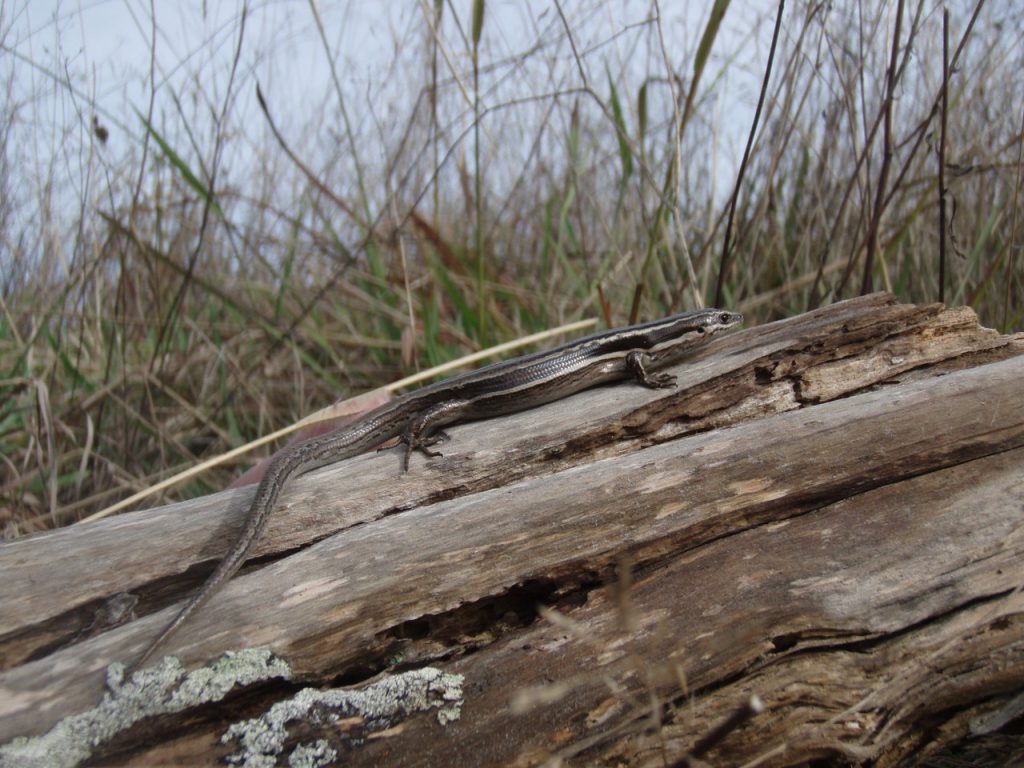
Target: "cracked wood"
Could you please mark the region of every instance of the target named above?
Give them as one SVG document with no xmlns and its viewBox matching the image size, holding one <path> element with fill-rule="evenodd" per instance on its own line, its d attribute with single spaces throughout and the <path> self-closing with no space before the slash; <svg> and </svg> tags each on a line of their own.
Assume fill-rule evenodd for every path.
<svg viewBox="0 0 1024 768">
<path fill-rule="evenodd" d="M 969 311 L 896 304 L 890 297 L 872 295 L 718 340 L 694 362 L 681 366 L 679 391 L 653 394 L 617 386 L 598 390 L 515 417 L 456 428 L 444 458 L 400 475 L 393 454 L 368 456 L 303 477 L 284 497 L 257 555 L 282 558 L 237 578 L 169 649 L 194 664 L 236 645 L 267 645 L 313 677 L 380 670 L 389 659 L 444 662 L 470 676 L 466 715 L 451 738 L 425 720 L 348 757 L 370 761 L 382 748 L 429 765 L 459 741 L 481 765 L 558 752 L 632 762 L 663 759 L 652 738 L 677 755 L 725 710 L 730 697 L 760 680 L 774 716 L 761 748 L 784 736 L 785 713 L 838 712 L 850 702 L 828 694 L 836 683 L 849 683 L 854 698 L 879 683 L 879 670 L 903 670 L 919 631 L 947 639 L 968 613 L 1024 583 L 1014 562 L 993 561 L 996 542 L 1013 556 L 1021 506 L 1019 485 L 999 486 L 1024 444 L 1021 341 L 981 329 Z M 0 546 L 0 602 L 4 607 L 0 686 L 7 701 L 0 736 L 38 732 L 62 715 L 93 705 L 100 690 L 99 671 L 109 660 L 130 658 L 174 608 L 152 609 L 189 594 L 243 513 L 251 491 L 243 490 Z M 849 721 L 870 735 L 876 725 L 857 714 L 827 730 L 799 734 L 808 754 L 880 749 L 877 743 L 842 744 Z M 138 620 L 86 637 L 101 601 L 126 592 L 141 594 Z M 532 685 L 561 679 L 572 693 L 545 709 L 514 716 L 507 703 Z M 771 677 L 796 666 L 816 660 L 822 701 L 813 706 L 770 695 L 809 678 Z M 624 678 L 620 696 L 584 673 L 630 655 L 651 660 L 645 669 L 607 667 Z M 665 716 L 660 732 L 645 737 L 651 690 L 669 712 L 705 687 L 686 715 Z M 1014 660 L 1013 642 L 1001 646 L 982 620 L 964 649 L 999 646 Z M 601 587 L 623 563 L 633 564 L 633 589 Z M 566 618 L 534 619 L 529 600 L 557 605 Z M 1020 643 L 1013 605 L 995 612 L 1009 629 L 1000 636 Z M 182 739 L 215 752 L 209 722 Z M 981 512 L 976 537 L 943 525 L 964 524 L 973 503 Z M 906 717 L 889 750 L 913 741 L 915 719 Z M 185 743 L 173 738 L 146 758 L 161 759 Z M 500 743 L 486 737 L 498 727 L 511 735 Z M 1020 683 L 1015 660 L 1001 674 Z M 1003 489 L 991 496 L 976 479 Z M 888 554 L 884 568 L 870 553 Z M 930 510 L 949 507 L 941 521 Z"/>
</svg>

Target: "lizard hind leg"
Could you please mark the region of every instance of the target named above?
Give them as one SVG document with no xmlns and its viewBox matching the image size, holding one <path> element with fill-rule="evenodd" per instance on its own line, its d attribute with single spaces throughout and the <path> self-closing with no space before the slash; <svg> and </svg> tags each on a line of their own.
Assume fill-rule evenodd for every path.
<svg viewBox="0 0 1024 768">
<path fill-rule="evenodd" d="M 409 423 L 399 438 L 405 445 L 403 464 L 403 471 L 408 471 L 410 458 L 413 450 L 417 450 L 430 457 L 439 457 L 443 455 L 440 451 L 431 450 L 431 446 L 450 439 L 446 432 L 437 428 L 441 425 L 451 423 L 458 419 L 466 405 L 463 400 L 447 400 L 429 408 Z"/>
</svg>

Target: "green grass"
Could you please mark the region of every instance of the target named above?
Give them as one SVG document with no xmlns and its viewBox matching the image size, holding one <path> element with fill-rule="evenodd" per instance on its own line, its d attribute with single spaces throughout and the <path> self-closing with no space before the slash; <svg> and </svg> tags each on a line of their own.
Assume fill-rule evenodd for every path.
<svg viewBox="0 0 1024 768">
<path fill-rule="evenodd" d="M 719 2 L 690 30 L 648 21 L 595 41 L 589 15 L 607 7 L 585 3 L 537 21 L 539 44 L 512 48 L 493 9 L 478 3 L 433 5 L 431 18 L 412 15 L 372 98 L 356 103 L 328 21 L 315 18 L 324 58 L 335 68 L 323 99 L 302 124 L 282 106 L 287 96 L 264 82 L 263 95 L 288 150 L 242 104 L 255 93 L 255 69 L 246 68 L 250 29 L 239 21 L 230 38 L 231 62 L 181 86 L 158 86 L 151 101 L 100 119 L 112 129 L 107 143 L 95 131 L 69 130 L 60 145 L 42 145 L 32 167 L 17 162 L 9 128 L 0 128 L 0 509 L 6 538 L 72 522 L 171 474 L 294 421 L 332 402 L 479 348 L 584 317 L 618 325 L 713 301 L 722 265 L 731 194 L 737 188 L 721 295 L 755 324 L 859 293 L 883 156 L 883 115 L 891 109 L 892 151 L 869 283 L 914 303 L 938 300 L 938 98 L 942 82 L 941 14 L 922 4 L 904 8 L 893 101 L 884 99 L 896 3 L 865 19 L 864 4 L 788 5 L 748 162 L 740 183 L 715 171 L 726 134 L 747 136 L 750 116 L 740 127 L 718 99 L 732 80 L 748 76 L 751 107 L 767 61 L 774 11 L 755 18 L 743 4 Z M 974 306 L 985 324 L 1007 331 L 1022 328 L 1022 29 L 1021 13 L 990 4 L 968 28 L 975 4 L 953 8 L 946 158 L 949 208 L 945 298 Z M 9 57 L 8 83 L 32 70 L 70 105 L 71 128 L 91 125 L 89 90 L 49 60 Z M 78 210 L 55 210 L 47 173 L 72 159 L 77 170 Z M 166 492 L 156 503 L 219 489 L 241 470 L 235 462 Z M 0 111 L 9 127 L 26 106 L 0 87 Z M 740 50 L 757 32 L 756 72 L 742 72 Z M 738 16 L 739 41 L 721 31 Z M 13 45 L 0 20 L 0 52 Z"/>
</svg>

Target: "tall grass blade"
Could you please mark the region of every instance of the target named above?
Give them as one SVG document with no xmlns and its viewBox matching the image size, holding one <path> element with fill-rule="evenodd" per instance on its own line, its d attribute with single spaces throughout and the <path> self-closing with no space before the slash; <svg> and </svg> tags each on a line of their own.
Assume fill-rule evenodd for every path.
<svg viewBox="0 0 1024 768">
<path fill-rule="evenodd" d="M 485 0 L 474 0 L 472 12 L 472 42 L 475 49 L 479 47 L 482 31 L 482 27 L 484 22 L 485 4 Z"/>
<path fill-rule="evenodd" d="M 188 165 L 169 144 L 161 134 L 146 118 L 143 114 L 136 109 L 136 113 L 148 132 L 156 142 L 172 166 L 177 169 L 185 181 L 222 220 L 224 215 L 212 192 L 201 182 Z"/>
<path fill-rule="evenodd" d="M 642 152 L 646 135 L 648 124 L 648 104 L 647 97 L 649 80 L 645 80 L 638 91 L 637 102 L 638 124 L 638 138 Z"/>
<path fill-rule="evenodd" d="M 712 48 L 721 26 L 722 22 L 731 0 L 715 0 L 712 6 L 710 16 L 704 29 L 694 58 L 692 80 L 688 93 L 680 130 L 683 130 L 688 123 L 703 72 L 709 59 Z"/>
<path fill-rule="evenodd" d="M 731 0 L 715 0 L 711 10 L 710 16 L 704 30 L 694 60 L 693 73 L 694 87 L 698 83 L 705 68 L 716 37 L 720 29 L 722 22 Z"/>
<path fill-rule="evenodd" d="M 608 70 L 607 75 L 610 94 L 610 101 L 622 169 L 621 187 L 625 187 L 633 172 L 633 160 L 632 153 L 629 143 L 622 106 L 610 70 Z"/>
</svg>

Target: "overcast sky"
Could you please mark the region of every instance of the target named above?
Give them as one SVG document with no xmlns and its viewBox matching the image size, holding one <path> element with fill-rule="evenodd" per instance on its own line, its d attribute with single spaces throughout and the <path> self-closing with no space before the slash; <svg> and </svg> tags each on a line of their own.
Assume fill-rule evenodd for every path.
<svg viewBox="0 0 1024 768">
<path fill-rule="evenodd" d="M 214 142 L 189 120 L 190 114 L 213 114 L 221 107 L 239 37 L 242 2 L 199 0 L 0 0 L 0 46 L 0 77 L 12 78 L 16 113 L 7 161 L 26 175 L 22 191 L 43 184 L 51 195 L 66 193 L 71 211 L 82 198 L 82 158 L 87 152 L 93 114 L 109 131 L 109 141 L 102 149 L 109 163 L 140 146 L 144 130 L 137 113 L 149 113 L 151 53 L 155 84 L 154 122 L 160 130 L 200 132 L 175 145 L 194 143 L 200 153 Z M 434 1 L 384 3 L 367 0 L 316 4 L 326 39 L 321 38 L 309 0 L 265 0 L 249 4 L 231 105 L 231 133 L 242 135 L 252 154 L 273 145 L 253 97 L 257 81 L 272 104 L 276 120 L 301 154 L 316 166 L 316 141 L 336 140 L 335 124 L 341 92 L 369 163 L 374 161 L 374 144 L 383 145 L 387 125 L 401 123 L 422 85 L 427 18 Z M 711 3 L 661 2 L 666 51 L 650 46 L 652 1 L 565 0 L 563 9 L 590 78 L 604 92 L 609 71 L 622 72 L 622 100 L 631 111 L 644 76 L 666 69 L 658 58 L 667 53 L 675 70 L 686 76 Z M 578 73 L 554 5 L 549 1 L 489 0 L 484 24 L 483 61 L 495 64 L 484 98 L 485 106 L 533 96 L 550 88 L 578 85 Z M 723 180 L 731 178 L 747 134 L 770 36 L 775 5 L 767 0 L 736 0 L 731 6 L 714 50 L 718 60 L 732 62 L 725 87 L 720 84 L 708 118 L 723 115 L 713 158 Z M 457 103 L 468 79 L 471 1 L 458 0 L 445 7 L 443 20 L 447 60 L 441 63 L 455 107 L 450 134 L 456 137 L 472 120 L 467 99 Z M 494 142 L 515 166 L 518 147 L 500 144 L 500 135 Z M 497 115 L 484 129 L 498 131 Z M 332 59 L 339 82 L 332 82 Z"/>
<path fill-rule="evenodd" d="M 184 93 L 197 71 L 223 71 L 231 60 L 237 40 L 242 2 L 218 0 L 157 0 L 151 5 L 143 0 L 0 0 L 0 30 L 5 48 L 18 53 L 16 87 L 26 103 L 42 92 L 60 90 L 53 77 L 69 77 L 107 121 L 130 123 L 131 107 L 146 111 L 151 49 L 155 50 L 156 86 Z M 309 2 L 305 0 L 267 0 L 250 4 L 240 65 L 244 73 L 253 75 L 285 110 L 312 109 L 331 96 L 330 69 Z M 402 58 L 401 49 L 421 49 L 425 25 L 423 9 L 433 7 L 433 2 L 380 3 L 375 0 L 351 0 L 339 3 L 317 3 L 329 51 L 341 63 L 342 87 L 352 101 L 385 89 L 393 74 L 387 65 Z M 517 55 L 545 38 L 545 31 L 561 32 L 552 4 L 546 0 L 489 0 L 484 31 L 484 46 L 492 60 Z M 592 2 L 563 4 L 571 26 L 583 38 L 576 42 L 583 51 L 602 46 L 608 57 L 628 60 L 632 53 L 628 38 L 615 37 L 624 29 L 641 24 L 651 13 L 651 2 Z M 771 2 L 738 0 L 726 16 L 717 54 L 755 61 L 767 51 L 759 46 L 743 47 L 730 42 L 748 41 L 753 20 L 764 22 L 760 42 L 765 44 L 770 34 Z M 668 47 L 691 50 L 706 20 L 708 3 L 666 1 L 661 7 L 667 33 L 686 41 L 677 47 L 670 37 Z M 737 84 L 737 106 L 749 108 L 755 95 L 750 82 Z M 470 1 L 454 2 L 463 30 L 469 25 Z M 38 128 L 49 119 L 45 102 L 37 119 L 21 118 Z M 453 46 L 452 55 L 457 59 L 465 50 Z"/>
</svg>

